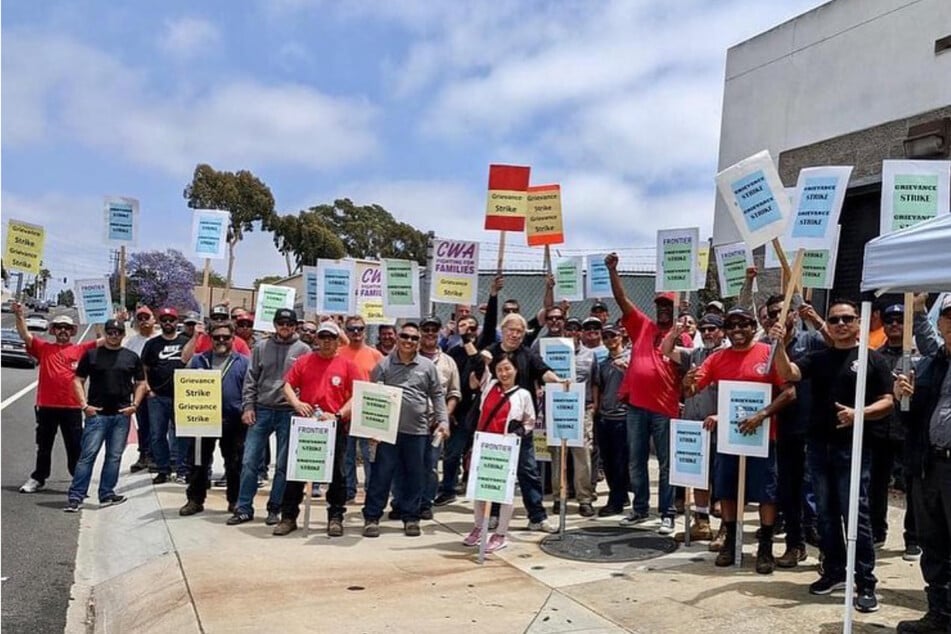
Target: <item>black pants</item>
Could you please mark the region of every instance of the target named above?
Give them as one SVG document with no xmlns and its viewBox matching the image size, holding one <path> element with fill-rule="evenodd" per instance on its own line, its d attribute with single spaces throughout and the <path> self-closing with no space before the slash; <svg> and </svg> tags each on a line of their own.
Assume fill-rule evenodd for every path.
<svg viewBox="0 0 951 634">
<path fill-rule="evenodd" d="M 30 478 L 44 484 L 49 477 L 51 470 L 51 454 L 58 429 L 61 432 L 67 456 L 67 466 L 68 472 L 72 477 L 81 452 L 82 422 L 82 412 L 78 409 L 43 407 L 35 407 L 36 429 L 35 438 L 37 447 L 35 469 Z"/>
<path fill-rule="evenodd" d="M 345 464 L 346 460 L 348 434 L 343 432 L 338 425 L 338 431 L 335 442 L 333 470 L 332 478 L 326 493 L 329 519 L 343 519 L 347 497 L 346 476 Z M 300 512 L 300 505 L 304 498 L 304 482 L 287 480 L 285 487 L 281 505 L 281 515 L 284 520 L 296 520 Z M 310 496 L 310 490 L 305 493 Z"/>
<path fill-rule="evenodd" d="M 220 440 L 220 448 L 224 460 L 226 484 L 226 498 L 229 504 L 237 503 L 240 487 L 240 478 L 247 426 L 241 423 L 240 418 L 226 419 L 222 427 L 222 436 Z M 194 465 L 195 439 L 189 437 L 187 444 L 189 454 L 190 474 L 188 487 L 186 493 L 188 500 L 203 504 L 207 496 L 208 476 L 212 465 L 216 438 L 202 438 L 200 464 Z"/>
<path fill-rule="evenodd" d="M 779 500 L 779 509 L 783 516 L 786 531 L 785 540 L 787 548 L 804 548 L 803 525 L 803 486 L 805 471 L 805 453 L 806 439 L 804 434 L 781 434 L 776 444 Z"/>
<path fill-rule="evenodd" d="M 951 616 L 951 459 L 933 458 L 923 479 L 920 473 L 915 475 L 912 490 L 918 542 L 922 550 L 920 564 L 930 611 L 935 611 L 946 616 Z"/>
<path fill-rule="evenodd" d="M 597 443 L 600 447 L 600 454 L 609 490 L 607 506 L 622 509 L 629 505 L 629 468 L 626 418 L 611 419 L 599 417 L 595 421 Z M 594 463 L 591 470 L 594 471 Z"/>
<path fill-rule="evenodd" d="M 140 459 L 147 461 L 151 456 L 151 428 L 149 422 L 149 414 L 148 399 L 144 398 L 136 410 L 136 418 L 137 434 Z"/>
<path fill-rule="evenodd" d="M 884 540 L 888 531 L 887 515 L 888 507 L 889 486 L 899 446 L 895 439 L 871 437 L 867 437 L 871 454 L 871 462 L 869 492 L 870 515 L 873 538 L 875 542 Z"/>
</svg>

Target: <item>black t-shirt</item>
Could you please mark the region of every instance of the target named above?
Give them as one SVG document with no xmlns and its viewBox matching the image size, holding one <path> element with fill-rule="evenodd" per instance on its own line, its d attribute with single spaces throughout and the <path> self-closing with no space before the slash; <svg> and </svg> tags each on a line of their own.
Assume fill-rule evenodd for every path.
<svg viewBox="0 0 951 634">
<path fill-rule="evenodd" d="M 100 415 L 116 415 L 119 410 L 132 404 L 135 382 L 145 380 L 142 362 L 135 353 L 125 348 L 115 349 L 97 347 L 86 352 L 79 362 L 75 375 L 82 379 L 89 379 L 87 398 L 88 405 L 101 408 Z"/>
<path fill-rule="evenodd" d="M 181 369 L 186 366 L 182 361 L 182 350 L 190 338 L 183 334 L 179 334 L 174 339 L 167 339 L 163 336 L 154 337 L 147 342 L 143 348 L 141 358 L 143 363 L 147 369 L 147 376 L 150 389 L 157 395 L 169 397 L 173 397 L 174 387 L 173 378 L 175 369 Z"/>
<path fill-rule="evenodd" d="M 849 407 L 854 407 L 858 365 L 858 346 L 848 349 L 827 348 L 807 355 L 796 362 L 804 379 L 811 379 L 812 403 L 809 431 L 810 438 L 839 445 L 851 444 L 852 426 L 837 430 L 838 424 L 836 402 Z M 866 383 L 865 406 L 870 405 L 892 391 L 891 369 L 887 360 L 878 352 L 870 350 Z M 870 431 L 883 422 L 866 420 L 865 429 Z"/>
<path fill-rule="evenodd" d="M 527 390 L 534 397 L 537 387 L 543 383 L 543 376 L 550 368 L 538 353 L 523 345 L 511 353 L 513 355 L 517 372 L 516 382 L 518 386 Z M 486 348 L 492 355 L 492 361 L 488 367 L 495 377 L 495 366 L 498 361 L 505 353 L 500 343 L 495 343 Z"/>
</svg>

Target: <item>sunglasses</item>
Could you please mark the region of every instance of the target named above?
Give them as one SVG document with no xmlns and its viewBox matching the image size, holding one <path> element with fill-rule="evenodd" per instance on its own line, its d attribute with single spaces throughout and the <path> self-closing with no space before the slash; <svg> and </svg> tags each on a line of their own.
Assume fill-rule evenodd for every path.
<svg viewBox="0 0 951 634">
<path fill-rule="evenodd" d="M 698 329 L 702 333 L 711 333 L 716 331 L 719 329 L 715 326 L 703 326 Z"/>
<path fill-rule="evenodd" d="M 565 319 L 564 316 L 560 315 L 557 315 L 553 316 L 547 316 L 546 319 L 552 321 L 562 321 Z"/>
<path fill-rule="evenodd" d="M 347 326 L 346 329 L 347 332 L 361 332 L 365 331 L 365 327 L 363 326 Z"/>
<path fill-rule="evenodd" d="M 320 340 L 336 340 L 337 338 L 336 336 L 330 333 L 321 333 L 316 337 Z M 315 332 L 317 331 L 312 331 Z"/>
<path fill-rule="evenodd" d="M 567 332 L 580 332 L 581 330 L 582 329 L 576 326 L 569 326 L 565 328 L 566 333 Z"/>
<path fill-rule="evenodd" d="M 296 327 L 296 322 L 288 320 L 282 320 L 274 322 L 276 323 L 274 324 L 279 327 Z"/>
<path fill-rule="evenodd" d="M 73 327 L 67 324 L 54 324 L 50 326 L 50 330 L 69 330 Z"/>
<path fill-rule="evenodd" d="M 606 340 L 611 339 L 617 338 L 619 336 L 617 333 L 611 332 L 605 332 L 607 333 L 603 333 L 602 338 Z"/>
<path fill-rule="evenodd" d="M 603 329 L 600 327 L 594 326 L 591 326 L 587 327 L 583 327 L 582 331 L 589 332 L 599 332 Z"/>
<path fill-rule="evenodd" d="M 178 319 L 174 318 L 162 318 L 161 320 L 160 318 L 160 323 L 176 323 Z"/>
<path fill-rule="evenodd" d="M 400 339 L 408 341 L 417 342 L 421 339 L 419 335 L 414 335 L 406 333 L 400 333 L 399 336 Z"/>
<path fill-rule="evenodd" d="M 754 327 L 755 323 L 748 321 L 744 321 L 740 322 L 730 322 L 724 325 L 724 330 L 734 330 Z"/>
<path fill-rule="evenodd" d="M 230 335 L 216 335 L 212 336 L 213 341 L 218 342 L 227 342 L 232 340 L 234 336 Z"/>
<path fill-rule="evenodd" d="M 518 313 L 520 309 L 516 308 L 503 308 L 503 314 L 509 314 Z"/>
<path fill-rule="evenodd" d="M 253 321 L 245 321 L 244 320 L 236 322 L 236 326 L 239 327 L 252 327 L 253 325 Z"/>
<path fill-rule="evenodd" d="M 150 315 L 142 313 L 143 314 L 140 314 L 136 315 L 136 320 L 139 321 L 147 321 L 152 318 L 151 317 Z"/>
<path fill-rule="evenodd" d="M 312 335 L 317 334 L 317 329 L 307 328 L 302 328 L 301 331 L 302 334 L 310 334 Z"/>
<path fill-rule="evenodd" d="M 438 334 L 440 328 L 436 327 L 423 327 L 425 328 L 421 328 L 421 332 L 425 334 Z"/>
<path fill-rule="evenodd" d="M 896 317 L 889 317 L 883 320 L 883 324 L 888 325 L 898 325 L 903 324 L 903 316 Z"/>
<path fill-rule="evenodd" d="M 767 311 L 767 317 L 770 319 L 776 319 L 780 316 L 781 312 L 781 310 L 770 310 L 772 311 Z"/>
<path fill-rule="evenodd" d="M 123 334 L 122 331 L 115 329 L 108 329 L 104 331 L 107 336 L 119 336 Z"/>
<path fill-rule="evenodd" d="M 828 317 L 826 320 L 827 323 L 833 325 L 845 324 L 846 325 L 851 324 L 857 320 L 857 316 L 853 315 L 845 315 L 841 316 L 836 316 Z"/>
</svg>

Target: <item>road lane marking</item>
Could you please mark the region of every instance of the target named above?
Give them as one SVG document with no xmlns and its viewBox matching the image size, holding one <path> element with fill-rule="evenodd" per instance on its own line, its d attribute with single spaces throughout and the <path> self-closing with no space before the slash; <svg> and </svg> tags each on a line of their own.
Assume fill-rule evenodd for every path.
<svg viewBox="0 0 951 634">
<path fill-rule="evenodd" d="M 0 411 L 1 411 L 18 400 L 26 394 L 36 388 L 38 381 L 34 381 L 13 395 L 4 400 L 0 404 Z M 93 324 L 89 324 L 78 341 L 83 341 L 86 337 Z"/>
</svg>

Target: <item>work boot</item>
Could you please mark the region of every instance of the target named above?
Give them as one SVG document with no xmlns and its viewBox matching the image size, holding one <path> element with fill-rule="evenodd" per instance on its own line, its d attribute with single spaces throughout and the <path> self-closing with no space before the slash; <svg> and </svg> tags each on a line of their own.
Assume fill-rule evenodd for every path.
<svg viewBox="0 0 951 634">
<path fill-rule="evenodd" d="M 276 536 L 283 536 L 297 530 L 298 527 L 295 519 L 285 518 L 287 519 L 281 519 L 274 529 L 272 534 Z"/>
<path fill-rule="evenodd" d="M 709 541 L 713 539 L 713 533 L 708 519 L 696 519 L 695 517 L 690 530 L 690 538 L 691 542 L 698 541 Z M 675 541 L 682 542 L 684 541 L 684 533 L 680 532 L 675 535 Z"/>
<path fill-rule="evenodd" d="M 922 618 L 912 621 L 902 621 L 898 623 L 896 630 L 898 634 L 927 634 L 940 633 L 948 631 L 949 623 L 949 619 L 934 611 L 929 610 Z"/>
<path fill-rule="evenodd" d="M 343 536 L 344 532 L 343 522 L 342 518 L 337 517 L 329 518 L 327 529 L 327 535 L 330 537 L 338 537 Z"/>
<path fill-rule="evenodd" d="M 725 525 L 726 534 L 721 547 L 715 560 L 716 567 L 725 567 L 732 566 L 735 562 L 736 522 L 723 522 L 722 525 Z"/>
<path fill-rule="evenodd" d="M 773 574 L 776 564 L 772 550 L 772 543 L 764 541 L 759 544 L 756 558 L 755 569 L 758 574 Z"/>
<path fill-rule="evenodd" d="M 796 567 L 798 563 L 805 560 L 807 556 L 805 549 L 801 546 L 790 546 L 792 547 L 787 547 L 783 555 L 776 560 L 776 565 L 781 568 L 787 569 Z"/>
</svg>

